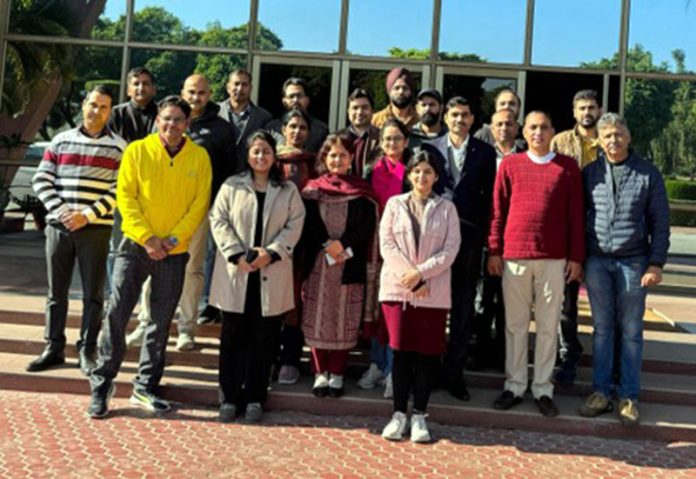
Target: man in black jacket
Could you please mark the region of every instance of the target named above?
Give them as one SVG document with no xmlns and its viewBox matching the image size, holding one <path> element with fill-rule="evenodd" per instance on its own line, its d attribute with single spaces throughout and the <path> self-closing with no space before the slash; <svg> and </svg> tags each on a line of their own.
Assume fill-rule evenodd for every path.
<svg viewBox="0 0 696 479">
<path fill-rule="evenodd" d="M 252 78 L 250 73 L 243 69 L 237 69 L 230 73 L 226 87 L 229 97 L 219 104 L 219 116 L 230 123 L 235 133 L 236 141 L 236 156 L 237 164 L 235 168 L 236 172 L 243 170 L 247 157 L 247 148 L 246 141 L 250 134 L 265 127 L 272 119 L 272 115 L 267 110 L 254 104 L 250 98 L 252 87 Z"/>
<path fill-rule="evenodd" d="M 462 241 L 459 253 L 452 267 L 452 308 L 450 316 L 450 332 L 448 348 L 444 363 L 444 369 L 446 386 L 454 397 L 465 401 L 470 398 L 463 379 L 463 370 L 466 364 L 468 339 L 473 319 L 477 283 L 480 277 L 482 252 L 487 231 L 492 199 L 492 193 L 496 172 L 496 153 L 493 147 L 469 134 L 474 118 L 469 101 L 459 95 L 447 101 L 444 116 L 448 130 L 447 134 L 422 144 L 421 148 L 436 152 L 443 164 L 442 172 L 434 190 L 454 202 L 459 215 Z"/>
</svg>

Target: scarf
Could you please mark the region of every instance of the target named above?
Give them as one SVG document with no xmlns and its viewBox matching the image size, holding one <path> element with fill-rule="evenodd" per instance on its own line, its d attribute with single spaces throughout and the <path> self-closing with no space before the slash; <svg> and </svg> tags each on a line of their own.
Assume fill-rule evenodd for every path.
<svg viewBox="0 0 696 479">
<path fill-rule="evenodd" d="M 400 162 L 394 163 L 385 156 L 384 156 L 377 161 L 372 172 L 371 179 L 371 183 L 379 204 L 381 213 L 383 211 L 388 199 L 403 192 L 403 183 L 406 172 L 406 168 L 404 164 Z"/>
<path fill-rule="evenodd" d="M 293 147 L 283 145 L 278 147 L 277 162 L 281 169 L 284 180 L 291 181 L 297 186 L 300 191 L 304 188 L 308 180 L 317 176 L 316 171 L 314 167 L 315 157 L 312 153 Z"/>
</svg>

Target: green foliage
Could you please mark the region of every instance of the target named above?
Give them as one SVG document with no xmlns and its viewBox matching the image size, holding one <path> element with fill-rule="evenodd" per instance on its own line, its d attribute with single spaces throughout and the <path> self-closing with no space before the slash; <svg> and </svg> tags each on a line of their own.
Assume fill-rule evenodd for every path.
<svg viewBox="0 0 696 479">
<path fill-rule="evenodd" d="M 672 209 L 670 212 L 670 225 L 675 226 L 696 227 L 696 211 L 688 211 L 684 210 Z"/>
<path fill-rule="evenodd" d="M 667 193 L 670 200 L 687 200 L 696 201 L 696 182 L 673 179 L 669 179 L 665 181 Z"/>
</svg>

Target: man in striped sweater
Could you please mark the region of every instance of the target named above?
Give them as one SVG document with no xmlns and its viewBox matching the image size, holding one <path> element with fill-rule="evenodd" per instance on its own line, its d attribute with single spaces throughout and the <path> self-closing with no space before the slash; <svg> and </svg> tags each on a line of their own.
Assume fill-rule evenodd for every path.
<svg viewBox="0 0 696 479">
<path fill-rule="evenodd" d="M 553 401 L 553 385 L 551 381 L 557 349 L 557 340 L 564 286 L 568 282 L 580 279 L 585 253 L 583 195 L 580 171 L 575 159 L 550 151 L 550 143 L 554 132 L 550 118 L 545 112 L 533 111 L 526 116 L 523 134 L 529 145 L 529 152 L 510 155 L 501 163 L 496 179 L 493 197 L 493 213 L 490 226 L 488 270 L 491 275 L 501 276 L 506 315 L 506 379 L 504 392 L 494 403 L 494 408 L 504 410 L 521 402 L 528 386 L 528 333 L 532 304 L 536 325 L 536 335 L 532 392 L 541 413 L 545 416 L 555 416 L 559 412 Z"/>
<path fill-rule="evenodd" d="M 106 127 L 113 101 L 112 92 L 103 86 L 96 86 L 82 102 L 83 121 L 80 126 L 56 135 L 46 151 L 33 180 L 33 188 L 48 211 L 46 231 L 46 252 L 48 279 L 48 293 L 45 336 L 47 346 L 38 358 L 28 364 L 26 369 L 31 372 L 40 371 L 65 362 L 64 348 L 66 343 L 65 330 L 68 305 L 68 296 L 74 265 L 77 258 L 83 292 L 83 310 L 80 337 L 77 343 L 80 367 L 86 375 L 95 366 L 97 338 L 101 325 L 107 258 L 112 227 L 117 175 L 121 156 L 127 143 Z"/>
</svg>

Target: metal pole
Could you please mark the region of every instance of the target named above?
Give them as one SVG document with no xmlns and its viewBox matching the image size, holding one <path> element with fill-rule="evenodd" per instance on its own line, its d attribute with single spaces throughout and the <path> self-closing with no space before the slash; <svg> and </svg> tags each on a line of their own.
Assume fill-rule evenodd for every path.
<svg viewBox="0 0 696 479">
<path fill-rule="evenodd" d="M 129 42 L 131 41 L 133 21 L 134 21 L 134 0 L 127 0 L 126 9 L 126 17 L 123 49 L 122 54 L 121 85 L 119 95 L 119 102 L 122 103 L 125 101 L 127 88 L 127 74 L 130 69 L 130 55 Z"/>
<path fill-rule="evenodd" d="M 433 11 L 431 46 L 430 57 L 430 72 L 434 72 L 439 55 L 439 42 L 441 18 L 442 0 L 434 0 Z M 422 86 L 423 88 L 428 87 L 433 87 L 433 81 L 434 75 L 430 75 L 426 86 L 425 77 Z"/>
<path fill-rule="evenodd" d="M 527 9 L 525 33 L 525 42 L 524 55 L 523 66 L 530 66 L 532 62 L 533 35 L 535 4 L 535 0 L 527 0 Z"/>
<path fill-rule="evenodd" d="M 619 114 L 624 115 L 625 99 L 626 75 L 627 69 L 628 46 L 629 36 L 630 14 L 630 0 L 623 0 L 622 4 L 621 27 L 620 32 L 619 55 L 620 83 Z"/>
<path fill-rule="evenodd" d="M 2 107 L 2 93 L 4 88 L 5 70 L 5 63 L 7 47 L 6 36 L 9 26 L 9 1 L 4 1 L 0 3 L 0 111 Z"/>
</svg>

